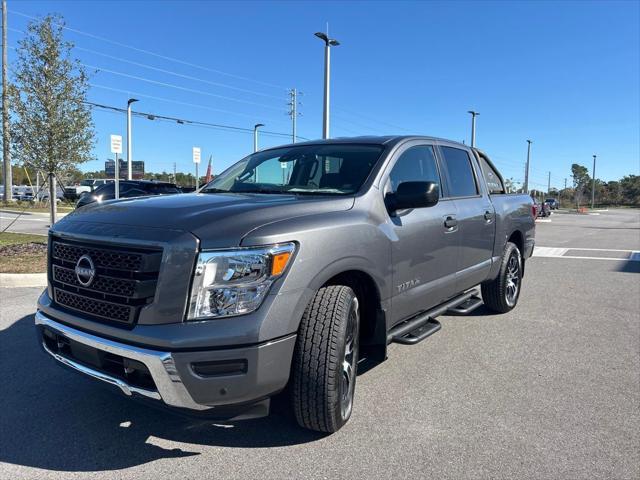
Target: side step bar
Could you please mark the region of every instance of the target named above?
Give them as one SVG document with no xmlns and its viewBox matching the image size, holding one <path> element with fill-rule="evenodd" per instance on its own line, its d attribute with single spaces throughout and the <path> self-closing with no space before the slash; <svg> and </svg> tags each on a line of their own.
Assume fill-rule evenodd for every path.
<svg viewBox="0 0 640 480">
<path fill-rule="evenodd" d="M 483 304 L 481 297 L 476 293 L 460 304 L 447 310 L 447 315 L 466 315 L 470 313 L 475 310 Z"/>
<path fill-rule="evenodd" d="M 395 326 L 388 332 L 387 339 L 387 343 L 398 343 L 412 345 L 418 343 L 439 330 L 442 326 L 435 318 L 463 304 L 472 298 L 478 298 L 475 289 L 464 293 L 432 309 L 422 313 L 400 324 Z M 471 309 L 478 308 L 476 306 Z"/>
</svg>

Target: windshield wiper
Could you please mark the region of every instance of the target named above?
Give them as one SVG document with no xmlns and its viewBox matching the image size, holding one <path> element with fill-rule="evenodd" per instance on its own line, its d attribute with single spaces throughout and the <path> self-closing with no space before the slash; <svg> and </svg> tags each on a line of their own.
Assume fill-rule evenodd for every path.
<svg viewBox="0 0 640 480">
<path fill-rule="evenodd" d="M 258 188 L 244 190 L 240 190 L 233 192 L 241 194 L 245 193 L 249 193 L 270 194 L 283 194 L 287 193 L 285 190 L 281 189 L 277 189 L 265 188 L 262 187 Z"/>
<path fill-rule="evenodd" d="M 202 189 L 201 193 L 234 193 L 236 192 L 231 192 L 227 190 L 213 188 Z"/>
</svg>

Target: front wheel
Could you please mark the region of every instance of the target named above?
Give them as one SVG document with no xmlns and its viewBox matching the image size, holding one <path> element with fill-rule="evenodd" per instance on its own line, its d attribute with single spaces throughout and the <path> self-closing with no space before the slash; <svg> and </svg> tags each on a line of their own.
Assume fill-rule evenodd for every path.
<svg viewBox="0 0 640 480">
<path fill-rule="evenodd" d="M 493 280 L 481 285 L 482 296 L 484 303 L 489 309 L 499 313 L 505 313 L 513 309 L 516 305 L 520 296 L 522 281 L 522 257 L 520 251 L 515 244 L 508 242 L 505 247 L 498 276 Z"/>
<path fill-rule="evenodd" d="M 346 286 L 326 286 L 318 291 L 305 310 L 297 337 L 293 363 L 293 386 L 292 397 L 295 416 L 300 425 L 311 430 L 332 433 L 340 429 L 349 419 L 352 411 L 355 388 L 359 347 L 359 309 L 358 300 L 352 289 Z"/>
</svg>

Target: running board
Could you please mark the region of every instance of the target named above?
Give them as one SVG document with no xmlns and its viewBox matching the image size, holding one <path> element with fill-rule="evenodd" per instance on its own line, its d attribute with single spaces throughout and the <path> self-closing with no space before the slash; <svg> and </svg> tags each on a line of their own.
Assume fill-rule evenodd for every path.
<svg viewBox="0 0 640 480">
<path fill-rule="evenodd" d="M 410 319 L 395 326 L 388 332 L 387 339 L 387 344 L 392 343 L 398 343 L 412 345 L 418 343 L 441 329 L 441 324 L 435 318 L 464 303 L 475 295 L 477 297 L 477 292 L 472 290 L 464 293 L 432 309 L 422 313 Z"/>
<path fill-rule="evenodd" d="M 475 310 L 483 304 L 483 299 L 476 294 L 478 293 L 473 293 L 475 294 L 460 304 L 447 310 L 447 315 L 457 315 L 459 316 L 468 314 Z"/>
</svg>

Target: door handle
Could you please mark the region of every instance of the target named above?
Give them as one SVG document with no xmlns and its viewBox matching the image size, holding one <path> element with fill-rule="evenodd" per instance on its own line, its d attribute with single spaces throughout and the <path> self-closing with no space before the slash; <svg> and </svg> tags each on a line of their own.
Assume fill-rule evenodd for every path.
<svg viewBox="0 0 640 480">
<path fill-rule="evenodd" d="M 458 223 L 454 216 L 448 216 L 445 218 L 444 225 L 445 227 L 449 229 L 451 229 L 455 228 L 458 224 Z"/>
<path fill-rule="evenodd" d="M 484 212 L 484 218 L 486 221 L 490 221 L 493 217 L 494 213 L 488 210 Z"/>
</svg>

